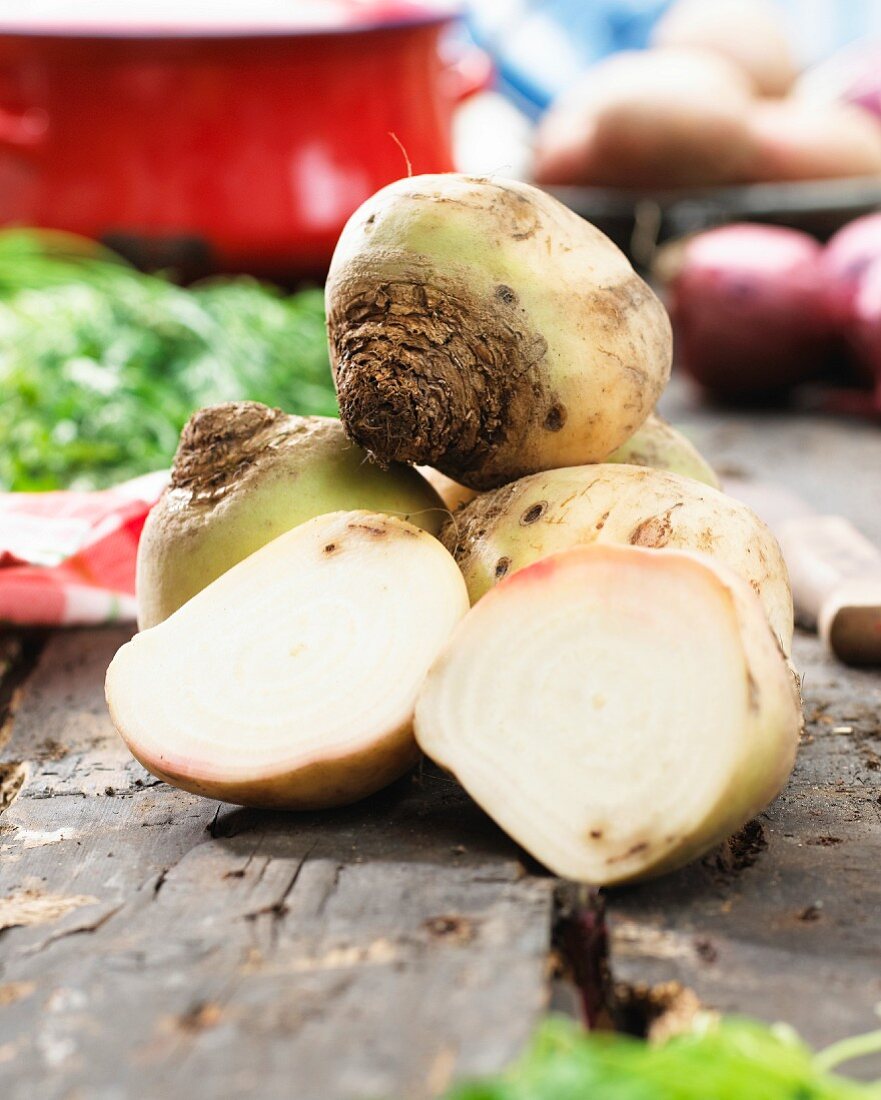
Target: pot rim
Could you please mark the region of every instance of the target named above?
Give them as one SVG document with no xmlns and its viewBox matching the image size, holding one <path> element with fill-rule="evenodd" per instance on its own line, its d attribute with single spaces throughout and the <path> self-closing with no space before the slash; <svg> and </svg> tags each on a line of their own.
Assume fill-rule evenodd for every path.
<svg viewBox="0 0 881 1100">
<path fill-rule="evenodd" d="M 350 35 L 444 24 L 463 16 L 463 4 L 458 0 L 432 0 L 431 5 L 401 4 L 393 14 L 363 13 L 360 21 L 334 23 L 317 21 L 314 25 L 281 20 L 277 23 L 250 23 L 245 19 L 238 23 L 200 26 L 196 24 L 161 22 L 152 25 L 148 23 L 118 23 L 111 21 L 75 22 L 62 19 L 54 20 L 16 21 L 0 16 L 0 38 L 24 40 L 47 39 L 145 41 L 201 41 L 303 38 Z"/>
</svg>

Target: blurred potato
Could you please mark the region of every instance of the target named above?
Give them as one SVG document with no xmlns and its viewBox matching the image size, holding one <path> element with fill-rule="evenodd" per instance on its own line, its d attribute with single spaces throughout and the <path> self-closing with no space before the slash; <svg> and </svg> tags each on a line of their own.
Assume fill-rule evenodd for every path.
<svg viewBox="0 0 881 1100">
<path fill-rule="evenodd" d="M 881 124 L 863 109 L 845 104 L 807 104 L 794 100 L 758 102 L 751 110 L 748 125 L 756 156 L 747 178 L 755 182 L 789 181 L 850 177 L 881 174 Z"/>
<path fill-rule="evenodd" d="M 695 48 L 711 51 L 727 58 L 748 74 L 757 94 L 765 96 L 782 96 L 792 88 L 797 76 L 796 63 L 777 10 L 768 0 L 677 0 L 657 24 L 652 37 L 652 45 L 664 48 Z"/>
<path fill-rule="evenodd" d="M 653 189 L 722 184 L 743 179 L 755 156 L 748 120 L 751 101 L 751 82 L 735 65 L 720 56 L 689 50 L 655 50 L 618 53 L 591 68 L 553 105 L 540 124 L 536 138 L 534 172 L 537 183 L 555 185 L 572 184 Z"/>
</svg>

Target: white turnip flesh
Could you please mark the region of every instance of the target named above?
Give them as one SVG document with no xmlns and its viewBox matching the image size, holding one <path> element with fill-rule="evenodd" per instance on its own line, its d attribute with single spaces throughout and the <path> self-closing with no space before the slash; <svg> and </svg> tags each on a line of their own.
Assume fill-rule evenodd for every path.
<svg viewBox="0 0 881 1100">
<path fill-rule="evenodd" d="M 601 886 L 649 877 L 672 869 L 706 852 L 766 807 L 781 789 L 792 769 L 801 726 L 798 686 L 749 585 L 726 568 L 701 555 L 615 546 L 595 546 L 561 552 L 512 575 L 475 606 L 455 631 L 428 676 L 416 706 L 416 737 L 426 754 L 454 775 L 482 808 L 529 853 L 560 876 Z"/>
<path fill-rule="evenodd" d="M 346 512 L 317 517 L 285 533 L 223 574 L 158 626 L 137 635 L 117 652 L 107 672 L 106 694 L 112 720 L 135 757 L 157 777 L 193 793 L 243 805 L 306 809 L 341 805 L 365 797 L 402 775 L 418 758 L 411 728 L 415 699 L 429 666 L 469 604 L 464 582 L 454 561 L 435 538 L 405 521 L 369 512 Z"/>
</svg>

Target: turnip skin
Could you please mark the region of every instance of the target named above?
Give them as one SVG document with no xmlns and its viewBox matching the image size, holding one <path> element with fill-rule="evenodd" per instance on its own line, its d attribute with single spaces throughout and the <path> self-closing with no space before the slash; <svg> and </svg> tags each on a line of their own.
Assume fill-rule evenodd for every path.
<svg viewBox="0 0 881 1100">
<path fill-rule="evenodd" d="M 749 585 L 719 562 L 691 552 L 597 545 L 562 551 L 511 575 L 476 605 L 454 631 L 426 679 L 417 703 L 415 729 L 420 748 L 455 776 L 489 815 L 534 857 L 560 876 L 601 886 L 653 877 L 699 857 L 766 807 L 781 790 L 792 769 L 802 724 L 798 684 Z"/>
<path fill-rule="evenodd" d="M 376 193 L 351 217 L 337 245 L 326 286 L 330 348 L 343 422 L 351 438 L 381 462 L 401 461 L 432 466 L 469 488 L 486 489 L 535 470 L 602 459 L 634 433 L 651 411 L 669 375 L 671 352 L 669 322 L 659 301 L 622 254 L 602 233 L 540 190 L 516 181 L 479 179 L 453 174 L 403 179 Z"/>
<path fill-rule="evenodd" d="M 542 472 L 484 494 L 452 515 L 439 536 L 462 568 L 473 604 L 503 578 L 557 551 L 595 543 L 633 545 L 651 549 L 670 548 L 703 552 L 727 565 L 750 584 L 759 596 L 773 630 L 786 654 L 790 653 L 793 634 L 793 607 L 786 566 L 777 542 L 767 527 L 743 504 L 706 485 L 674 473 L 629 465 L 599 464 Z"/>
<path fill-rule="evenodd" d="M 340 423 L 332 418 L 291 416 L 251 401 L 209 407 L 195 414 L 183 431 L 170 486 L 147 519 L 138 550 L 136 583 L 140 626 L 144 630 L 161 622 L 218 576 L 277 536 L 312 517 L 335 510 L 360 508 L 395 514 L 436 535 L 447 513 L 440 497 L 416 472 L 400 465 L 383 471 L 347 439 Z"/>
<path fill-rule="evenodd" d="M 413 706 L 424 676 L 451 630 L 468 609 L 467 591 L 454 561 L 433 536 L 395 517 L 357 511 L 318 516 L 283 534 L 223 574 L 158 626 L 140 633 L 118 651 L 107 672 L 106 693 L 111 719 L 135 757 L 153 774 L 187 791 L 244 805 L 303 810 L 342 805 L 365 797 L 402 775 L 419 757 L 412 734 Z"/>
<path fill-rule="evenodd" d="M 712 468 L 695 447 L 684 435 L 653 412 L 631 439 L 624 443 L 605 459 L 606 463 L 633 465 L 668 471 L 692 478 L 716 489 L 720 488 L 719 480 Z"/>
</svg>

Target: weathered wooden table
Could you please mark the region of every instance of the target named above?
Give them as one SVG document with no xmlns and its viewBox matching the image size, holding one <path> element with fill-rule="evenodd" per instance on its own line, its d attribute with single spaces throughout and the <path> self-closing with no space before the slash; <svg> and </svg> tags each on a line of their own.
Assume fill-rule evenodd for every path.
<svg viewBox="0 0 881 1100">
<path fill-rule="evenodd" d="M 109 725 L 102 698 L 103 672 L 125 629 L 57 633 L 30 662 L 39 640 L 7 637 L 0 744 L 0 1096 L 26 1100 L 253 1096 L 302 1100 L 435 1096 L 456 1075 L 495 1070 L 516 1054 L 549 1004 L 574 1009 L 578 982 L 592 1012 L 639 1029 L 651 1016 L 696 997 L 708 1005 L 791 1022 L 816 1044 L 876 1026 L 881 983 L 881 675 L 849 670 L 827 659 L 814 637 L 799 636 L 795 656 L 805 676 L 806 735 L 795 775 L 778 802 L 719 852 L 662 881 L 578 901 L 589 909 L 571 918 L 572 893 L 533 864 L 448 779 L 428 767 L 360 806 L 334 813 L 293 815 L 248 811 L 192 797 L 157 782 L 133 762 Z M 722 470 L 776 478 L 824 509 L 841 511 L 881 542 L 881 430 L 809 417 L 719 415 L 700 410 L 675 386 L 665 406 Z"/>
</svg>

